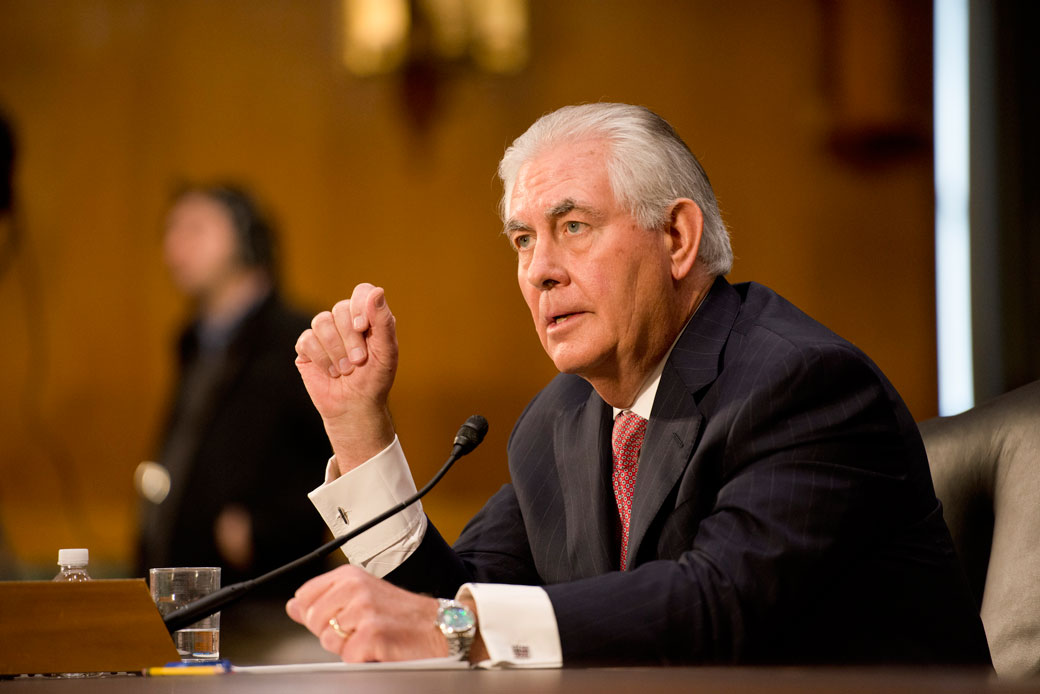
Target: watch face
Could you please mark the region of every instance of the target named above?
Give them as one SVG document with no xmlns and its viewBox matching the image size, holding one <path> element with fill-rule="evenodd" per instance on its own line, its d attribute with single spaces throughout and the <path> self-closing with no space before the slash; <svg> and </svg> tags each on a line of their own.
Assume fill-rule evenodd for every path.
<svg viewBox="0 0 1040 694">
<path fill-rule="evenodd" d="M 460 607 L 445 607 L 441 613 L 440 622 L 454 633 L 464 632 L 472 629 L 475 625 L 475 621 L 471 613 L 467 609 Z"/>
</svg>

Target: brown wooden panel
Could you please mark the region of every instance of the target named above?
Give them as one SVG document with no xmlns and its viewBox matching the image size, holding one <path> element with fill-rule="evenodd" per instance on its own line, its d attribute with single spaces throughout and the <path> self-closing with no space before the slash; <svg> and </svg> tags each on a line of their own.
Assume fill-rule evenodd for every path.
<svg viewBox="0 0 1040 694">
<path fill-rule="evenodd" d="M 77 583 L 29 582 L 0 582 L 0 674 L 135 671 L 179 660 L 179 656 L 143 580 L 99 580 Z"/>
</svg>

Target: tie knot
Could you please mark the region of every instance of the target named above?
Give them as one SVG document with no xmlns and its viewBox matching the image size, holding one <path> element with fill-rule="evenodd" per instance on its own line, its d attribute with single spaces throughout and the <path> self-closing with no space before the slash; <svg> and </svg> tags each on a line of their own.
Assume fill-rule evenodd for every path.
<svg viewBox="0 0 1040 694">
<path fill-rule="evenodd" d="M 636 464 L 647 424 L 647 420 L 634 413 L 626 411 L 619 414 L 616 418 L 614 424 L 612 441 L 615 464 L 626 467 Z"/>
<path fill-rule="evenodd" d="M 647 420 L 633 412 L 625 410 L 619 413 L 615 419 L 614 431 L 616 435 L 619 430 L 630 430 L 638 427 L 645 429 Z"/>
</svg>

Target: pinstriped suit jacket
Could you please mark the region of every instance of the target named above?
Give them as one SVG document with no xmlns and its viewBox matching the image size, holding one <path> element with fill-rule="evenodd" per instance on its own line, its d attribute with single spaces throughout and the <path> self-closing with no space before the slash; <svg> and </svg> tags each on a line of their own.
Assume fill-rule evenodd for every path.
<svg viewBox="0 0 1040 694">
<path fill-rule="evenodd" d="M 465 580 L 544 585 L 556 612 L 565 664 L 604 662 L 990 662 L 986 640 L 933 490 L 922 441 L 907 408 L 882 373 L 865 355 L 760 284 L 730 285 L 720 277 L 680 337 L 664 369 L 641 453 L 633 503 L 627 571 L 619 571 L 618 519 L 611 484 L 611 409 L 582 378 L 561 374 L 534 398 L 517 422 L 508 444 L 511 479 L 470 523 L 451 549 L 431 526 L 419 550 L 387 578 L 410 589 L 451 596 Z"/>
</svg>

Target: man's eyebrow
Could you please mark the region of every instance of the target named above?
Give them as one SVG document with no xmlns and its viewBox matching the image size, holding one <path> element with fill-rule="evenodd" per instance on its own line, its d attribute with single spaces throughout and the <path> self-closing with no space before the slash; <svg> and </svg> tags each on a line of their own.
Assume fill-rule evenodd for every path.
<svg viewBox="0 0 1040 694">
<path fill-rule="evenodd" d="M 525 223 L 515 219 L 510 219 L 505 224 L 502 233 L 507 236 L 514 232 L 518 232 L 531 231 L 531 227 Z"/>
<path fill-rule="evenodd" d="M 581 203 L 571 198 L 566 198 L 546 211 L 546 218 L 550 220 L 554 220 L 564 216 L 574 211 L 580 212 L 594 219 L 602 219 L 603 213 L 599 210 Z"/>
<path fill-rule="evenodd" d="M 545 214 L 546 219 L 552 221 L 564 216 L 574 211 L 580 212 L 594 219 L 601 219 L 604 215 L 598 210 L 578 202 L 571 198 L 566 198 L 548 209 Z M 517 219 L 510 219 L 504 224 L 503 234 L 508 235 L 514 232 L 527 232 L 532 230 L 531 226 Z"/>
<path fill-rule="evenodd" d="M 549 209 L 546 213 L 546 218 L 552 220 L 560 217 L 576 209 L 581 209 L 577 202 L 570 198 L 566 198 Z"/>
</svg>

